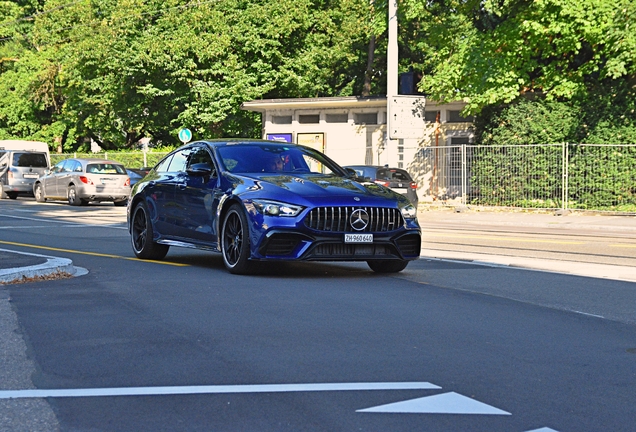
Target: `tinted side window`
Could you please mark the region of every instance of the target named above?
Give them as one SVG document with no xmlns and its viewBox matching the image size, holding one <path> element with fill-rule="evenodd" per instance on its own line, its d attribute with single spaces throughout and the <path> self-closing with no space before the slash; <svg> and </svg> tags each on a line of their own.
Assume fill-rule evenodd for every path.
<svg viewBox="0 0 636 432">
<path fill-rule="evenodd" d="M 62 167 L 61 172 L 71 172 L 71 167 L 73 166 L 74 160 L 66 160 L 65 162 L 64 160 Z"/>
<path fill-rule="evenodd" d="M 212 176 L 216 176 L 216 171 L 214 163 L 212 158 L 209 152 L 203 147 L 195 147 L 192 151 L 190 158 L 189 165 L 201 163 L 207 163 L 213 170 Z"/>
<path fill-rule="evenodd" d="M 78 161 L 73 161 L 73 163 L 69 166 L 68 167 L 69 170 L 73 172 L 82 172 L 82 167 L 80 162 Z"/>
<path fill-rule="evenodd" d="M 34 167 L 47 168 L 47 162 L 46 157 L 44 153 L 14 153 L 13 158 L 13 165 L 17 167 Z"/>
<path fill-rule="evenodd" d="M 169 156 L 168 156 L 158 164 L 155 166 L 154 170 L 157 172 L 167 172 L 171 161 L 173 156 L 171 155 Z"/>
<path fill-rule="evenodd" d="M 52 171 L 55 173 L 57 173 L 62 172 L 63 166 L 64 165 L 66 161 L 60 161 L 62 162 L 58 162 L 54 167 Z"/>
<path fill-rule="evenodd" d="M 185 172 L 188 160 L 188 157 L 192 149 L 188 148 L 180 151 L 176 152 L 173 156 L 168 169 L 169 172 Z"/>
</svg>

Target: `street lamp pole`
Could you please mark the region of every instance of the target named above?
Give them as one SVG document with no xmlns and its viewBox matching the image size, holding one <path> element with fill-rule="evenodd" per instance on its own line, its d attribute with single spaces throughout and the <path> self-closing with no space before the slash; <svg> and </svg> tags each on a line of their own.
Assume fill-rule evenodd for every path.
<svg viewBox="0 0 636 432">
<path fill-rule="evenodd" d="M 396 120 L 392 117 L 398 114 L 392 112 L 392 104 L 394 97 L 398 95 L 398 40 L 397 0 L 388 0 L 388 37 L 387 60 L 387 120 L 386 124 L 387 132 L 386 136 L 387 138 L 385 146 L 387 150 L 395 147 L 390 143 L 394 139 L 392 123 Z M 381 165 L 381 163 L 378 156 L 378 164 Z"/>
</svg>

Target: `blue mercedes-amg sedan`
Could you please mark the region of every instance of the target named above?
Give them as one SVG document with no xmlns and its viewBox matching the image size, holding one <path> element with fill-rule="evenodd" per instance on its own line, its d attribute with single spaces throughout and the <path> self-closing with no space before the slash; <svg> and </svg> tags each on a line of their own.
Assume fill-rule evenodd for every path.
<svg viewBox="0 0 636 432">
<path fill-rule="evenodd" d="M 233 274 L 246 274 L 254 272 L 256 263 L 266 261 L 306 260 L 321 261 L 365 261 L 374 272 L 388 273 L 402 271 L 410 261 L 419 258 L 421 243 L 421 232 L 417 219 L 417 210 L 406 197 L 378 184 L 357 179 L 355 172 L 343 168 L 323 154 L 311 148 L 287 143 L 248 139 L 236 140 L 207 140 L 190 143 L 170 153 L 133 187 L 128 205 L 128 226 L 134 253 L 139 258 L 157 260 L 165 258 L 170 246 L 190 247 L 221 252 L 226 268 Z"/>
</svg>

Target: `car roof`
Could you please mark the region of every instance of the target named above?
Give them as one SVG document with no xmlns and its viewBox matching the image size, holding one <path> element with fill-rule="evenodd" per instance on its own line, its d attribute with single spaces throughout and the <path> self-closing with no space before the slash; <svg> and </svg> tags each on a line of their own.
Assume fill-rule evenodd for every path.
<svg viewBox="0 0 636 432">
<path fill-rule="evenodd" d="M 253 138 L 225 138 L 223 139 L 205 139 L 191 142 L 180 147 L 183 148 L 193 145 L 200 144 L 206 144 L 213 147 L 252 145 L 256 144 L 259 145 L 272 145 L 292 147 L 308 147 L 299 144 L 280 141 L 268 140 Z"/>
<path fill-rule="evenodd" d="M 125 165 L 122 163 L 117 161 L 104 159 L 94 158 L 70 158 L 64 160 L 75 160 L 83 164 L 94 163 L 104 163 L 120 165 Z"/>
</svg>

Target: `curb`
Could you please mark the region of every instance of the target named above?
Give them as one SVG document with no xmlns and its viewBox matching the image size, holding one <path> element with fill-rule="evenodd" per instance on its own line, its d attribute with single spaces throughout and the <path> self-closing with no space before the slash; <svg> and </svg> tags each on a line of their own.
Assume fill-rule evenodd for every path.
<svg viewBox="0 0 636 432">
<path fill-rule="evenodd" d="M 0 270 L 0 284 L 11 283 L 25 278 L 44 277 L 56 274 L 61 274 L 76 275 L 76 270 L 71 259 L 55 257 L 45 255 L 35 254 L 4 249 L 0 249 L 0 251 L 37 257 L 46 259 L 46 263 L 31 266 L 5 269 Z"/>
</svg>

